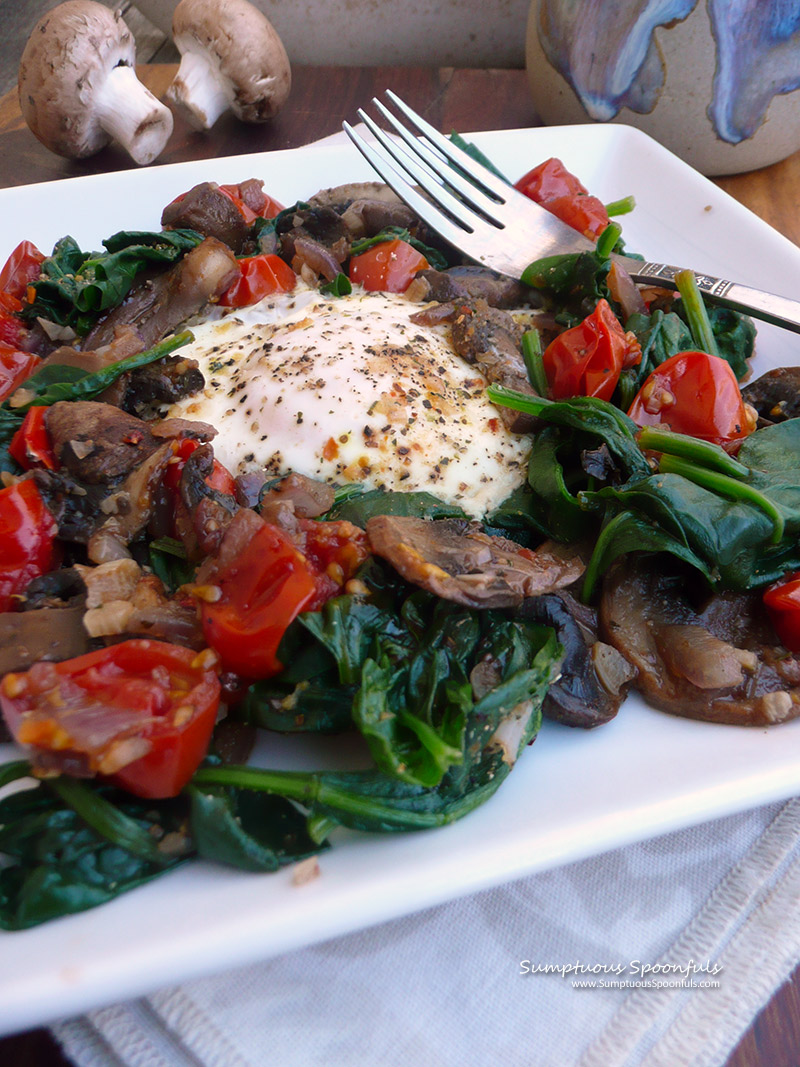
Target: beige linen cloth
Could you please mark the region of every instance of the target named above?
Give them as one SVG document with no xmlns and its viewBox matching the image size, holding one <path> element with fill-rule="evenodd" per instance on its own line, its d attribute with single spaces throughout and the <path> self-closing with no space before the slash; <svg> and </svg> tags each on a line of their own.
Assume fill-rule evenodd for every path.
<svg viewBox="0 0 800 1067">
<path fill-rule="evenodd" d="M 721 1067 L 760 1008 L 800 961 L 800 798 L 640 843 L 258 964 L 190 983 L 56 1025 L 53 1031 L 79 1067 L 312 1067 L 504 1065 L 514 1067 Z"/>
<path fill-rule="evenodd" d="M 721 1067 L 760 1009 L 800 962 L 800 797 L 642 842 L 254 965 L 160 991 L 131 1002 L 94 1011 L 52 1027 L 68 1056 L 80 1067 L 344 1067 L 652 1067 Z"/>
</svg>

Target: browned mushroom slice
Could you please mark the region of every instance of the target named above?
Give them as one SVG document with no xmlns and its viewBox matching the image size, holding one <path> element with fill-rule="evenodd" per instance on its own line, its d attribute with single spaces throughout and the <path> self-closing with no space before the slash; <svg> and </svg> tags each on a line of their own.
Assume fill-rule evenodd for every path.
<svg viewBox="0 0 800 1067">
<path fill-rule="evenodd" d="M 203 309 L 208 302 L 220 296 L 241 271 L 231 249 L 213 237 L 207 237 L 170 269 L 134 288 L 124 302 L 115 308 L 92 329 L 82 343 L 85 349 L 95 348 L 110 343 L 121 325 L 133 323 L 145 348 L 155 344 L 184 321 Z"/>
<path fill-rule="evenodd" d="M 691 582 L 682 585 L 680 574 L 665 572 L 664 565 L 630 558 L 612 570 L 605 579 L 600 611 L 601 635 L 616 648 L 639 670 L 634 686 L 654 705 L 675 715 L 723 723 L 764 726 L 800 716 L 800 660 L 780 646 L 770 624 L 759 594 L 722 593 L 710 597 L 700 606 L 691 601 Z"/>
<path fill-rule="evenodd" d="M 367 524 L 367 535 L 373 551 L 390 562 L 405 579 L 445 599 L 472 607 L 497 608 L 518 606 L 527 597 L 537 596 L 565 587 L 578 579 L 586 567 L 576 550 L 547 541 L 534 552 L 506 539 L 486 534 L 478 524 L 456 519 L 426 520 L 413 517 L 384 515 L 371 518 Z"/>
<path fill-rule="evenodd" d="M 46 423 L 55 456 L 59 464 L 88 484 L 111 483 L 127 475 L 153 453 L 158 446 L 146 423 L 112 405 L 93 401 L 64 401 L 53 404 L 46 412 Z"/>
<path fill-rule="evenodd" d="M 499 308 L 490 307 L 484 298 L 459 302 L 451 328 L 452 343 L 457 353 L 468 362 L 477 364 L 490 383 L 496 383 L 529 394 L 533 394 L 521 350 L 522 329 L 507 312 Z M 529 432 L 534 425 L 531 416 L 499 406 L 500 417 L 512 432 Z"/>
<path fill-rule="evenodd" d="M 205 236 L 213 236 L 239 254 L 243 248 L 250 229 L 243 216 L 231 199 L 214 182 L 203 182 L 193 187 L 183 196 L 167 205 L 162 212 L 161 221 L 163 229 L 176 229 L 187 228 L 195 230 Z"/>
<path fill-rule="evenodd" d="M 153 510 L 157 491 L 161 484 L 167 466 L 174 453 L 173 442 L 163 444 L 135 469 L 125 479 L 103 502 L 101 507 L 108 517 L 89 539 L 87 547 L 88 558 L 94 563 L 99 564 L 113 560 L 127 558 L 130 554 L 127 547 L 147 526 Z"/>
</svg>

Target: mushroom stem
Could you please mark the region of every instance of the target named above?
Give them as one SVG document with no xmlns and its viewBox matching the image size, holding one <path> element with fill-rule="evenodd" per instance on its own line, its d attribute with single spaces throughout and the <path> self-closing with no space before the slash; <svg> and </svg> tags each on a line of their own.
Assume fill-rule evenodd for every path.
<svg viewBox="0 0 800 1067">
<path fill-rule="evenodd" d="M 183 53 L 176 77 L 167 94 L 170 99 L 184 110 L 187 119 L 196 129 L 210 129 L 221 115 L 231 107 L 231 97 L 225 90 L 223 81 L 220 77 L 214 65 L 205 54 L 188 50 Z"/>
<path fill-rule="evenodd" d="M 163 150 L 172 131 L 173 121 L 172 113 L 137 79 L 134 69 L 126 65 L 117 65 L 110 71 L 96 97 L 97 117 L 100 126 L 126 149 L 136 163 L 146 165 L 152 162 Z"/>
</svg>

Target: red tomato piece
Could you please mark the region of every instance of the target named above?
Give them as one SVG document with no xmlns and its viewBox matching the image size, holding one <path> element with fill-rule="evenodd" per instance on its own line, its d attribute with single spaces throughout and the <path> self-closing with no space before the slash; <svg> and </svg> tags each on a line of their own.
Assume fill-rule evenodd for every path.
<svg viewBox="0 0 800 1067">
<path fill-rule="evenodd" d="M 59 663 L 37 663 L 28 672 L 6 675 L 0 687 L 0 702 L 7 725 L 18 742 L 30 748 L 32 757 L 59 765 L 58 753 L 84 763 L 87 773 L 103 775 L 123 789 L 145 798 L 164 798 L 177 795 L 187 783 L 206 753 L 219 705 L 220 685 L 213 655 L 154 640 L 132 639 Z"/>
<path fill-rule="evenodd" d="M 220 190 L 227 195 L 236 206 L 249 226 L 258 218 L 272 218 L 284 209 L 282 205 L 261 190 L 259 196 L 254 186 L 249 190 L 247 202 L 242 198 L 240 184 L 219 186 Z"/>
<path fill-rule="evenodd" d="M 186 461 L 189 457 L 199 446 L 200 442 L 190 438 L 184 438 L 179 443 L 173 459 L 167 467 L 163 480 L 164 485 L 171 490 L 177 492 L 180 482 L 181 474 Z M 206 484 L 217 491 L 231 495 L 235 495 L 236 485 L 233 476 L 218 460 L 214 459 L 212 472 L 206 479 Z"/>
<path fill-rule="evenodd" d="M 515 188 L 538 203 L 543 203 L 551 199 L 588 193 L 586 187 L 564 165 L 561 160 L 552 157 L 533 168 L 515 183 Z"/>
<path fill-rule="evenodd" d="M 605 299 L 601 299 L 593 313 L 577 326 L 565 331 L 552 341 L 543 354 L 543 363 L 552 398 L 559 399 L 575 396 L 593 396 L 607 401 L 611 398 L 623 368 L 635 365 L 641 361 L 641 349 L 633 334 L 625 332 Z"/>
<path fill-rule="evenodd" d="M 13 609 L 16 596 L 22 594 L 33 579 L 52 570 L 58 562 L 58 549 L 55 540 L 58 528 L 55 519 L 47 508 L 35 483 L 31 480 L 23 480 L 0 491 L 0 611 L 5 612 Z"/>
<path fill-rule="evenodd" d="M 313 601 L 316 591 L 315 579 L 304 556 L 278 527 L 265 522 L 230 564 L 217 575 L 215 582 L 221 592 L 220 599 L 202 604 L 202 625 L 206 641 L 220 656 L 224 669 L 251 679 L 265 678 L 279 672 L 283 667 L 277 657 L 278 646 L 288 625 Z"/>
<path fill-rule="evenodd" d="M 226 307 L 239 307 L 248 306 L 274 293 L 292 291 L 296 285 L 297 275 L 279 256 L 271 254 L 263 254 L 238 260 L 241 270 L 241 274 L 219 299 L 219 304 Z"/>
<path fill-rule="evenodd" d="M 609 217 L 605 207 L 599 199 L 588 195 L 588 191 L 578 179 L 568 171 L 560 160 L 552 157 L 531 170 L 515 183 L 515 188 L 544 207 L 563 221 L 589 238 L 596 240 L 609 223 Z"/>
<path fill-rule="evenodd" d="M 369 291 L 404 292 L 418 271 L 428 268 L 429 264 L 425 257 L 407 242 L 397 238 L 392 240 L 378 243 L 360 254 L 351 258 L 349 266 L 349 276 L 351 281 L 360 284 Z"/>
<path fill-rule="evenodd" d="M 14 345 L 0 340 L 0 401 L 4 400 L 14 392 L 33 372 L 40 361 L 39 357 L 32 353 L 21 351 Z"/>
<path fill-rule="evenodd" d="M 54 471 L 57 466 L 45 420 L 47 407 L 35 406 L 29 409 L 20 427 L 14 435 L 8 447 L 9 453 L 21 467 L 27 470 L 36 467 L 42 467 Z"/>
<path fill-rule="evenodd" d="M 41 272 L 41 265 L 46 257 L 40 252 L 32 242 L 26 240 L 20 243 L 14 250 L 0 271 L 0 291 L 9 293 L 21 301 L 26 297 L 27 287 L 38 278 Z"/>
<path fill-rule="evenodd" d="M 775 630 L 784 646 L 791 651 L 800 653 L 800 573 L 796 572 L 767 589 L 762 597 Z"/>
<path fill-rule="evenodd" d="M 299 519 L 298 523 L 302 550 L 309 566 L 315 575 L 317 593 L 304 610 L 316 610 L 329 598 L 339 593 L 344 585 L 354 574 L 369 554 L 365 532 L 347 521 L 316 521 L 312 519 Z"/>
<path fill-rule="evenodd" d="M 740 441 L 756 429 L 755 413 L 744 404 L 735 375 L 725 359 L 699 351 L 678 353 L 658 366 L 643 383 L 628 412 L 629 416 L 640 426 L 664 426 L 674 431 L 724 446 Z"/>
<path fill-rule="evenodd" d="M 567 224 L 591 240 L 596 240 L 609 224 L 609 217 L 605 207 L 599 199 L 590 195 L 576 195 L 556 198 L 549 200 L 542 205 L 550 212 Z"/>
</svg>

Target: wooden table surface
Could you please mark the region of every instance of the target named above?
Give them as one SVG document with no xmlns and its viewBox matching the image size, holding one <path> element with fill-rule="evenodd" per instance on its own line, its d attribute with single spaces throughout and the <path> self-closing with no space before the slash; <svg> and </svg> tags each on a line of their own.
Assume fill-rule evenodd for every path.
<svg viewBox="0 0 800 1067">
<path fill-rule="evenodd" d="M 392 88 L 441 130 L 457 129 L 462 133 L 501 128 L 522 128 L 540 124 L 530 99 L 523 70 L 470 70 L 401 68 L 316 68 L 295 68 L 292 93 L 284 109 L 272 124 L 261 127 L 247 126 L 224 116 L 210 133 L 193 132 L 177 117 L 173 136 L 159 163 L 296 147 L 340 130 L 342 119 L 354 119 L 356 110 L 384 88 Z M 89 160 L 76 162 L 62 159 L 46 151 L 29 132 L 20 114 L 15 92 L 0 98 L 0 188 L 127 168 L 133 166 L 124 154 L 110 147 Z M 758 1016 L 725 1067 L 797 1067 L 800 1062 L 800 968 Z M 800 156 L 799 152 L 787 160 L 752 173 L 718 179 L 717 184 L 800 246 Z M 0 1040 L 0 1063 L 20 1067 L 66 1067 L 67 1063 L 45 1029 Z M 157 96 L 162 96 L 176 69 L 169 64 L 139 68 L 140 77 Z M 520 160 L 521 169 L 537 161 Z"/>
</svg>

